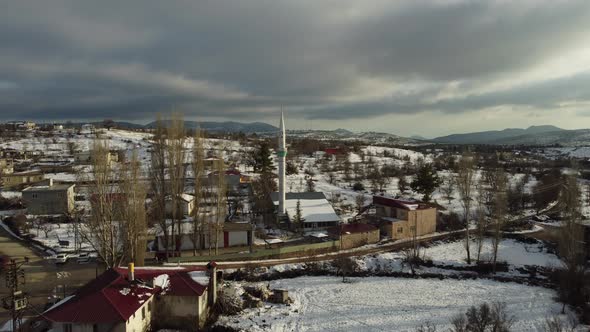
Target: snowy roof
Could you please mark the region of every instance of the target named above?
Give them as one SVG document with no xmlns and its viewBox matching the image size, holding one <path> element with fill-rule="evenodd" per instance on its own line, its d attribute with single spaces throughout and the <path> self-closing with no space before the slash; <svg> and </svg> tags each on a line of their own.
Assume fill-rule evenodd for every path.
<svg viewBox="0 0 590 332">
<path fill-rule="evenodd" d="M 323 193 L 319 192 L 306 192 L 302 193 L 286 193 L 285 207 L 287 212 L 291 219 L 296 215 L 296 210 L 297 202 L 300 202 L 301 213 L 305 223 L 322 222 L 339 222 L 340 219 L 329 202 L 328 202 Z M 275 205 L 278 205 L 278 193 L 271 193 L 271 197 Z"/>
</svg>

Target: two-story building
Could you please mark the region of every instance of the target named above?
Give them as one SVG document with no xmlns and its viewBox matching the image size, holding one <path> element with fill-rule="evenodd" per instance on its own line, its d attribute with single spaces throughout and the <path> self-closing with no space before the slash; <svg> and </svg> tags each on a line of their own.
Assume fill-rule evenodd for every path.
<svg viewBox="0 0 590 332">
<path fill-rule="evenodd" d="M 437 209 L 435 205 L 417 201 L 410 201 L 381 196 L 373 196 L 373 208 L 380 227 L 381 235 L 393 239 L 402 239 L 409 238 L 413 236 L 420 236 L 436 232 Z"/>
<path fill-rule="evenodd" d="M 24 189 L 22 193 L 22 198 L 27 207 L 28 214 L 45 215 L 68 214 L 74 210 L 75 199 L 74 184 L 54 184 L 50 178 L 47 185 L 42 185 L 34 186 Z"/>
</svg>

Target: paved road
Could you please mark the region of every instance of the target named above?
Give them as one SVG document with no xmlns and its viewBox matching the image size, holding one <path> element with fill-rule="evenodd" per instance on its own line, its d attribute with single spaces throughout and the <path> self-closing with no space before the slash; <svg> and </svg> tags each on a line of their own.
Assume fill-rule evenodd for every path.
<svg viewBox="0 0 590 332">
<path fill-rule="evenodd" d="M 52 296 L 57 285 L 66 284 L 66 290 L 72 290 L 95 278 L 98 272 L 94 264 L 79 265 L 74 262 L 68 262 L 66 265 L 56 266 L 52 260 L 45 259 L 26 246 L 10 237 L 3 229 L 0 229 L 0 254 L 5 255 L 17 260 L 22 260 L 25 256 L 29 257 L 29 262 L 22 266 L 26 275 L 26 283 L 21 287 L 29 296 L 29 300 L 32 306 L 27 315 L 32 315 L 41 310 L 47 301 L 48 297 Z M 0 277 L 0 297 L 8 296 L 9 292 L 4 281 L 4 272 Z M 10 314 L 0 307 L 0 322 L 7 320 Z M 68 276 L 63 279 L 58 279 L 58 273 L 62 276 Z"/>
</svg>

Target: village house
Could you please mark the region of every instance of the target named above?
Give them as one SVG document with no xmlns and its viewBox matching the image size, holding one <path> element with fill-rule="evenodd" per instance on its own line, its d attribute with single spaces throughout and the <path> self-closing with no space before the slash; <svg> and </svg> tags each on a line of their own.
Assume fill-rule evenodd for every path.
<svg viewBox="0 0 590 332">
<path fill-rule="evenodd" d="M 206 268 L 135 268 L 131 265 L 127 268 L 116 268 L 108 270 L 92 281 L 44 312 L 42 316 L 51 322 L 53 332 L 140 332 L 152 330 L 167 329 L 190 331 L 196 331 L 203 328 L 210 309 L 217 300 L 217 277 L 216 264 L 212 261 Z"/>
<path fill-rule="evenodd" d="M 214 226 L 216 219 L 214 214 L 208 213 L 200 216 L 202 230 L 198 231 L 199 236 L 195 240 L 193 233 L 194 226 L 190 218 L 181 222 L 180 237 L 176 236 L 176 244 L 168 249 L 179 251 L 184 251 L 193 250 L 195 247 L 199 250 L 207 249 L 210 243 L 213 248 L 215 245 L 215 233 Z M 248 222 L 224 222 L 221 230 L 217 236 L 217 243 L 220 248 L 225 248 L 237 246 L 251 246 L 253 243 L 253 225 Z M 161 251 L 165 249 L 165 234 L 158 225 L 155 233 L 158 250 Z M 211 224 L 211 241 L 209 238 L 209 232 L 208 223 Z M 168 225 L 168 235 L 172 230 L 172 226 Z M 174 232 L 178 232 L 177 228 Z"/>
<path fill-rule="evenodd" d="M 381 235 L 395 240 L 409 238 L 415 235 L 420 236 L 436 232 L 437 209 L 435 205 L 416 201 L 410 201 L 381 196 L 373 196 L 373 206 L 376 217 L 380 226 Z"/>
<path fill-rule="evenodd" d="M 44 176 L 42 172 L 38 170 L 31 170 L 27 171 L 19 172 L 15 172 L 8 174 L 2 174 L 1 180 L 2 184 L 4 190 L 10 190 L 19 189 L 29 185 L 35 184 L 44 181 Z"/>
<path fill-rule="evenodd" d="M 285 202 L 286 214 L 290 224 L 294 228 L 299 228 L 306 232 L 311 232 L 321 230 L 326 230 L 331 227 L 337 226 L 341 220 L 330 203 L 322 192 L 290 192 L 285 194 Z M 302 225 L 295 225 L 295 218 L 297 211 L 297 205 L 298 201 L 301 209 Z M 275 207 L 278 207 L 279 199 L 279 193 L 274 191 L 271 195 L 271 199 Z"/>
<path fill-rule="evenodd" d="M 31 131 L 35 129 L 37 125 L 33 122 L 27 121 L 8 121 L 5 126 L 8 130 L 19 131 Z"/>
<path fill-rule="evenodd" d="M 74 159 L 76 163 L 81 164 L 89 164 L 93 162 L 94 155 L 94 151 L 92 150 L 87 150 L 85 151 L 76 151 L 74 154 Z M 111 150 L 113 151 L 111 151 L 106 152 L 107 163 L 119 162 L 119 155 L 118 151 Z"/>
<path fill-rule="evenodd" d="M 6 158 L 0 158 L 0 175 L 9 174 L 10 174 L 14 172 L 14 164 L 12 159 Z"/>
<path fill-rule="evenodd" d="M 192 214 L 194 208 L 195 200 L 194 196 L 185 193 L 178 196 L 178 200 L 177 200 L 179 212 L 179 216 L 188 216 Z M 172 196 L 166 197 L 165 208 L 166 214 L 171 217 L 173 213 L 173 201 Z"/>
<path fill-rule="evenodd" d="M 74 210 L 74 190 L 75 184 L 54 184 L 50 178 L 47 185 L 39 185 L 30 187 L 23 190 L 22 195 L 23 201 L 27 207 L 28 214 L 45 215 L 68 214 Z"/>
<path fill-rule="evenodd" d="M 380 238 L 380 233 L 379 228 L 371 224 L 359 223 L 353 223 L 349 224 L 342 224 L 329 230 L 331 237 L 340 240 L 340 249 L 349 249 L 354 248 L 368 244 L 373 244 L 379 242 Z"/>
</svg>

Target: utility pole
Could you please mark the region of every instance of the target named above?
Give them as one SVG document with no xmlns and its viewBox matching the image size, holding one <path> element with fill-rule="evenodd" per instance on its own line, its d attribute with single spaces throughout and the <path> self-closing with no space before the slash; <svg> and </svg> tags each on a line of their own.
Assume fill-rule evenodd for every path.
<svg viewBox="0 0 590 332">
<path fill-rule="evenodd" d="M 20 326 L 22 323 L 22 315 L 28 304 L 28 297 L 19 289 L 19 285 L 24 285 L 26 280 L 25 277 L 25 271 L 20 267 L 29 262 L 29 258 L 25 256 L 23 261 L 17 261 L 14 259 L 11 260 L 7 267 L 5 279 L 6 281 L 6 286 L 11 292 L 9 296 L 2 298 L 2 305 L 6 310 L 10 310 L 12 319 L 12 331 L 15 332 L 20 330 Z"/>
</svg>

